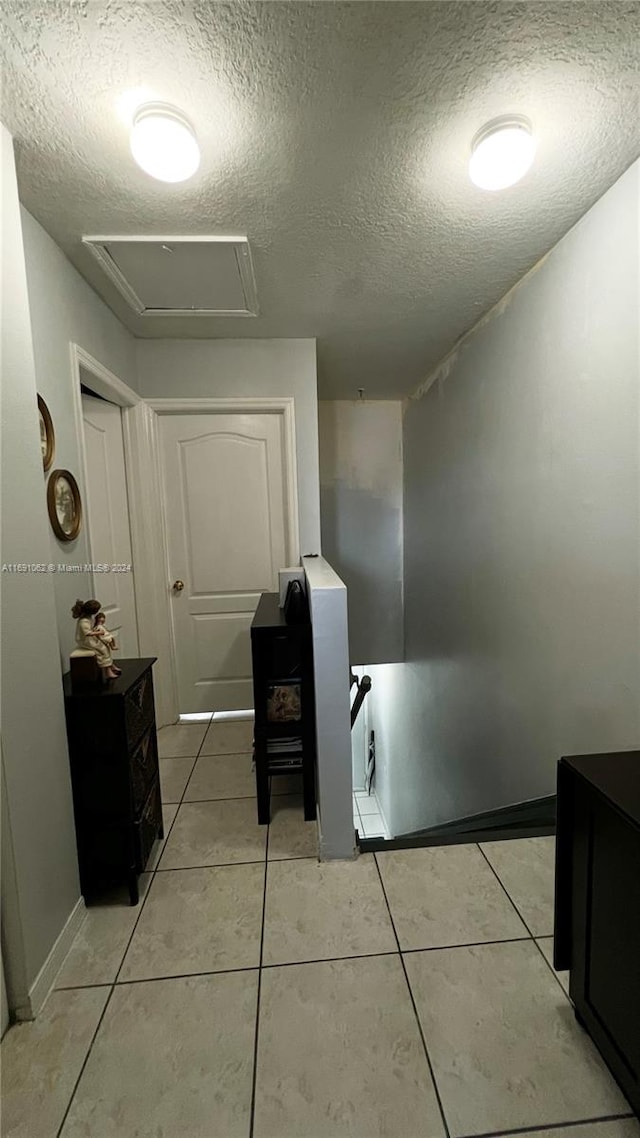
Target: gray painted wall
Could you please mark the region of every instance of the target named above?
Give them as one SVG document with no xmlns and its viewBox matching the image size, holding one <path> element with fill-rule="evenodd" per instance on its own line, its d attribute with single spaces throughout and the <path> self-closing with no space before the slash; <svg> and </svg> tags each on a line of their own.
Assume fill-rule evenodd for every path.
<svg viewBox="0 0 640 1138">
<path fill-rule="evenodd" d="M 402 590 L 402 429 L 401 404 L 397 401 L 320 401 L 319 408 L 321 518 L 323 553 L 347 585 L 348 593 L 350 659 L 353 664 L 389 662 L 403 660 Z"/>
<path fill-rule="evenodd" d="M 4 776 L 2 894 L 4 963 L 12 1008 L 26 1006 L 28 991 L 80 896 L 57 634 L 54 582 L 50 573 L 1 573 L 2 604 L 2 686 L 1 721 Z M 11 137 L 0 125 L 2 152 L 2 306 L 1 316 L 2 548 L 2 563 L 48 564 L 51 556 L 50 529 L 46 509 L 36 398 L 36 383 L 20 216 Z"/>
<path fill-rule="evenodd" d="M 1 950 L 0 952 L 0 982 L 1 986 L 0 993 L 0 1034 L 3 1036 L 9 1024 L 9 1012 L 8 999 Z"/>
<path fill-rule="evenodd" d="M 56 436 L 56 450 L 53 467 L 69 469 L 76 477 L 84 501 L 86 497 L 80 462 L 80 451 L 74 416 L 70 343 L 75 342 L 132 388 L 136 386 L 135 340 L 80 275 L 37 221 L 23 208 L 21 212 L 37 385 L 51 412 Z M 87 574 L 56 573 L 54 581 L 62 670 L 68 670 L 68 656 L 74 645 L 75 626 L 70 610 L 77 597 L 87 598 L 92 589 Z M 86 526 L 73 543 L 61 543 L 49 529 L 50 559 L 55 564 L 75 565 L 90 562 Z"/>
<path fill-rule="evenodd" d="M 319 500 L 316 350 L 315 340 L 257 340 L 250 340 L 136 341 L 139 391 L 144 398 L 247 397 L 272 397 L 293 396 L 295 409 L 300 543 L 302 553 L 320 553 L 320 509 Z"/>
<path fill-rule="evenodd" d="M 640 167 L 637 162 L 458 350 L 425 396 L 410 403 L 404 419 L 405 585 L 406 664 L 374 669 L 372 712 L 378 747 L 378 765 L 387 781 L 386 819 L 397 834 L 554 792 L 556 761 L 562 754 L 637 747 L 640 733 L 639 399 L 639 292 L 638 235 Z"/>
</svg>

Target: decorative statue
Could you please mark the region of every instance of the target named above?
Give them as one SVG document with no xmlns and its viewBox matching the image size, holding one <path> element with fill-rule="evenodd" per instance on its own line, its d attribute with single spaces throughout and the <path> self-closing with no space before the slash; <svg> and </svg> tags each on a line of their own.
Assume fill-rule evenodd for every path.
<svg viewBox="0 0 640 1138">
<path fill-rule="evenodd" d="M 95 653 L 96 660 L 104 678 L 115 678 L 121 674 L 121 670 L 114 666 L 111 651 L 117 647 L 114 637 L 104 626 L 105 618 L 101 610 L 100 602 L 96 599 L 90 599 L 86 601 L 77 600 L 72 610 L 72 616 L 77 620 L 76 631 L 76 644 L 78 649 Z M 103 619 L 98 621 L 98 615 Z"/>
<path fill-rule="evenodd" d="M 93 632 L 99 635 L 102 641 L 107 647 L 113 651 L 118 650 L 118 645 L 113 635 L 106 627 L 106 617 L 103 611 L 99 611 L 94 618 Z M 121 671 L 116 668 L 115 671 Z"/>
</svg>

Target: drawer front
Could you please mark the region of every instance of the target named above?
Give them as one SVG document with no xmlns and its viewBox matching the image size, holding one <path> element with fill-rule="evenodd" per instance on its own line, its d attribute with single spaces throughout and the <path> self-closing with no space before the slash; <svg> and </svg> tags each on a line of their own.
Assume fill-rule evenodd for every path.
<svg viewBox="0 0 640 1138">
<path fill-rule="evenodd" d="M 157 746 L 155 729 L 152 725 L 146 732 L 133 750 L 130 757 L 130 768 L 134 817 L 138 817 L 145 803 L 151 785 L 155 778 L 158 771 Z"/>
<path fill-rule="evenodd" d="M 149 793 L 140 817 L 134 824 L 136 861 L 136 869 L 139 874 L 144 870 L 155 840 L 158 835 L 161 823 L 161 802 L 159 788 L 159 781 L 156 779 Z"/>
<path fill-rule="evenodd" d="M 153 688 L 151 672 L 149 669 L 125 696 L 125 729 L 129 746 L 135 745 L 140 737 L 154 720 Z"/>
</svg>

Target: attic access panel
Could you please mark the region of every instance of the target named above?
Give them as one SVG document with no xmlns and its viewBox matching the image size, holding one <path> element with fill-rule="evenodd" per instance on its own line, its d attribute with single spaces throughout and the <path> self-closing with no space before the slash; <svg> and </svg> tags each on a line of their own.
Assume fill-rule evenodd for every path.
<svg viewBox="0 0 640 1138">
<path fill-rule="evenodd" d="M 136 313 L 141 316 L 193 315 L 214 316 L 258 316 L 257 294 L 249 244 L 245 236 L 182 237 L 176 236 L 85 236 L 82 240 Z"/>
</svg>

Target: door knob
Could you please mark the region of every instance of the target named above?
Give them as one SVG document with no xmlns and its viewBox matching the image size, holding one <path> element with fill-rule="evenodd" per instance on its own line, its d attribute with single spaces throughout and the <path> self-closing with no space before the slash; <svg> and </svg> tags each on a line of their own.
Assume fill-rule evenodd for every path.
<svg viewBox="0 0 640 1138">
<path fill-rule="evenodd" d="M 177 578 L 174 582 L 172 587 L 175 592 L 181 592 L 184 588 L 184 582 Z"/>
</svg>

